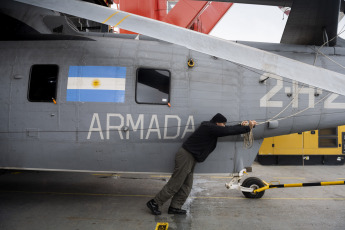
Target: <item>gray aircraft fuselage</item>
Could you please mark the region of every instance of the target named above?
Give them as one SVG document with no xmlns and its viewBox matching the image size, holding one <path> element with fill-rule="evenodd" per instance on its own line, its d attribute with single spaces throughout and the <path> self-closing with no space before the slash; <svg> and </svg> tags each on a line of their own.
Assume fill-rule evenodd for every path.
<svg viewBox="0 0 345 230">
<path fill-rule="evenodd" d="M 289 105 L 289 106 L 278 118 L 285 117 L 310 107 L 311 108 L 295 116 L 279 121 L 277 128 L 270 128 L 267 123 L 257 126 L 254 130 L 255 143 L 251 149 L 243 149 L 243 138 L 239 136 L 220 138 L 216 149 L 204 163 L 198 164 L 196 171 L 204 173 L 217 173 L 236 172 L 252 164 L 264 137 L 267 137 L 336 126 L 345 124 L 345 97 L 336 95 L 274 76 L 214 57 L 200 53 L 172 44 L 155 40 L 140 40 L 120 38 L 90 37 L 90 40 L 41 40 L 1 41 L 0 46 L 0 68 L 2 81 L 0 95 L 1 112 L 0 137 L 0 168 L 34 169 L 127 172 L 171 172 L 174 164 L 174 155 L 183 142 L 199 125 L 202 121 L 209 120 L 217 113 L 222 113 L 227 117 L 230 125 L 234 125 L 243 120 L 265 121 L 273 117 Z M 79 98 L 72 101 L 67 98 L 71 68 L 87 66 L 105 68 L 111 66 L 125 69 L 124 98 L 119 102 L 93 102 L 83 101 Z M 170 74 L 169 100 L 165 99 L 162 104 L 137 103 L 136 97 L 138 68 L 148 68 L 158 70 L 168 70 Z M 31 66 L 45 64 L 58 65 L 56 104 L 52 102 L 32 102 L 28 100 Z M 244 44 L 291 58 L 311 65 L 317 57 L 314 65 L 345 74 L 345 70 L 314 52 L 317 47 L 256 43 L 244 43 Z M 323 47 L 321 51 L 340 63 L 345 63 L 345 47 Z M 190 67 L 186 64 L 191 57 L 195 63 L 194 67 Z"/>
</svg>

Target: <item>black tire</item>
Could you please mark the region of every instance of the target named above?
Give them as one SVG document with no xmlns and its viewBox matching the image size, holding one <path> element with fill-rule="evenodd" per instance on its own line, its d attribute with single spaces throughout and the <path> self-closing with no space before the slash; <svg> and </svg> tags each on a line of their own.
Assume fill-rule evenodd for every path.
<svg viewBox="0 0 345 230">
<path fill-rule="evenodd" d="M 252 188 L 254 188 L 254 190 L 265 186 L 261 179 L 254 177 L 250 177 L 246 179 L 245 179 L 242 184 L 243 187 Z M 256 193 L 250 192 L 242 192 L 246 198 L 251 198 L 253 199 L 260 198 L 264 195 L 265 191 L 260 192 Z"/>
</svg>

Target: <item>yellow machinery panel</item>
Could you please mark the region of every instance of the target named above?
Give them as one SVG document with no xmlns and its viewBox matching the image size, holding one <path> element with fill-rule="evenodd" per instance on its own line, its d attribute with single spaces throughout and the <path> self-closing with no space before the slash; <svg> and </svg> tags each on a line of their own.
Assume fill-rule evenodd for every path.
<svg viewBox="0 0 345 230">
<path fill-rule="evenodd" d="M 285 135 L 267 138 L 264 139 L 263 143 L 260 148 L 259 153 L 261 155 L 278 155 L 301 154 L 303 145 L 303 134 L 288 134 L 290 135 Z"/>
<path fill-rule="evenodd" d="M 304 137 L 304 146 L 305 153 L 308 152 L 308 154 L 309 154 L 318 148 L 318 130 L 314 130 L 316 131 L 307 131 L 303 133 Z"/>
<path fill-rule="evenodd" d="M 273 145 L 274 143 L 274 154 L 276 155 L 303 154 L 303 133 L 299 134 L 293 134 L 274 137 Z"/>
<path fill-rule="evenodd" d="M 343 143 L 345 143 L 345 125 L 333 128 L 309 131 L 301 133 L 265 138 L 259 151 L 258 158 L 259 163 L 266 165 L 302 165 L 326 164 L 329 165 L 341 165 L 345 164 L 345 147 Z"/>
<path fill-rule="evenodd" d="M 333 129 L 328 129 L 309 131 L 297 134 L 292 134 L 273 137 L 265 138 L 261 147 L 259 151 L 259 155 L 342 155 L 344 149 L 342 144 L 345 132 L 345 126 L 340 126 Z"/>
<path fill-rule="evenodd" d="M 259 150 L 259 155 L 274 155 L 274 150 L 273 145 L 274 141 L 274 137 L 270 137 L 272 138 L 265 138 Z"/>
<path fill-rule="evenodd" d="M 336 165 L 341 165 L 345 164 L 345 147 L 343 143 L 345 143 L 345 125 L 340 127 L 318 130 L 308 131 L 301 133 L 265 138 L 259 152 L 257 160 L 262 164 L 267 165 L 313 165 L 317 164 Z"/>
</svg>

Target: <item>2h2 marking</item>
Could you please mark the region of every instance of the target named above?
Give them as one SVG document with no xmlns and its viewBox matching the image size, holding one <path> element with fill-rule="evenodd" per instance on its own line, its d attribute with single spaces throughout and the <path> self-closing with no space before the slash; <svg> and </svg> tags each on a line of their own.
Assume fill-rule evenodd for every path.
<svg viewBox="0 0 345 230">
<path fill-rule="evenodd" d="M 279 108 L 283 107 L 283 101 L 272 100 L 272 98 L 280 92 L 283 88 L 283 78 L 269 73 L 264 73 L 261 77 L 262 80 L 268 77 L 272 79 L 276 79 L 276 85 L 265 94 L 260 100 L 260 107 L 268 107 Z M 315 102 L 315 88 L 310 86 L 301 88 L 296 81 L 293 81 L 292 86 L 293 87 L 285 87 L 285 93 L 291 93 L 292 95 L 291 99 L 295 99 L 292 103 L 292 108 L 298 108 L 299 95 L 303 94 L 307 94 L 309 98 L 308 103 L 310 108 L 314 108 Z M 324 104 L 324 109 L 345 109 L 345 103 L 334 102 L 340 95 L 332 93 L 329 97 L 325 99 Z M 317 89 L 318 94 L 322 95 L 322 90 Z M 291 92 L 291 88 L 292 88 L 292 92 Z"/>
</svg>

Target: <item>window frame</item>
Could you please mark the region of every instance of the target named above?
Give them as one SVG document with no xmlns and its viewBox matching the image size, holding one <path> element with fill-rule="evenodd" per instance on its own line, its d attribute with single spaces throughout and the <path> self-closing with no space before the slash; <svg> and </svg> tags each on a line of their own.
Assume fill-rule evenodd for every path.
<svg viewBox="0 0 345 230">
<path fill-rule="evenodd" d="M 38 102 L 49 103 L 53 103 L 55 102 L 51 99 L 52 100 L 32 100 L 30 97 L 31 88 L 32 72 L 34 67 L 37 66 L 53 66 L 57 67 L 56 77 L 55 90 L 55 95 L 52 97 L 56 100 L 57 99 L 58 89 L 59 72 L 60 70 L 59 65 L 55 64 L 33 64 L 30 69 L 29 81 L 28 83 L 27 100 L 30 102 Z"/>
<path fill-rule="evenodd" d="M 170 103 L 171 97 L 171 71 L 167 69 L 158 68 L 148 67 L 138 67 L 136 71 L 135 89 L 135 102 L 138 104 L 156 105 L 168 105 Z M 143 102 L 139 102 L 137 99 L 138 94 L 137 87 L 138 89 L 138 84 L 139 70 L 142 70 L 140 69 L 156 70 L 167 71 L 169 74 L 169 89 L 168 98 L 167 102 L 161 103 L 155 103 Z"/>
</svg>

